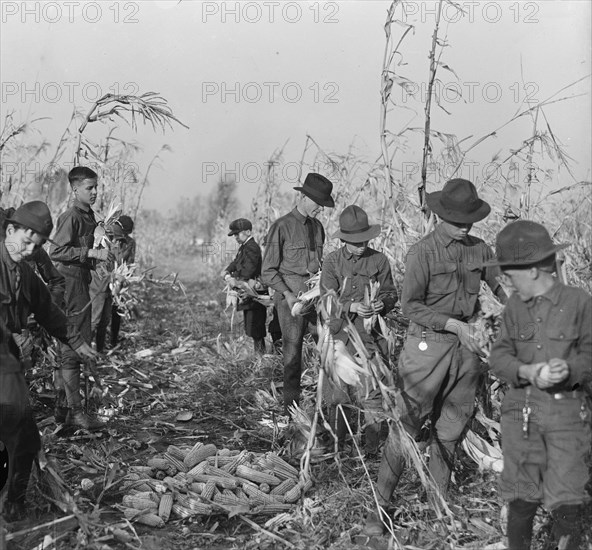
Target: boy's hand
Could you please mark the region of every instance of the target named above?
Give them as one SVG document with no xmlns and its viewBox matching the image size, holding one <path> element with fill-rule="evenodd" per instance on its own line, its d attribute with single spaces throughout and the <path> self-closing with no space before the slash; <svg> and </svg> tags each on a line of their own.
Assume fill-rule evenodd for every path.
<svg viewBox="0 0 592 550">
<path fill-rule="evenodd" d="M 100 356 L 96 351 L 92 349 L 93 348 L 86 343 L 84 343 L 74 350 L 81 357 L 94 360 L 97 360 Z"/>
<path fill-rule="evenodd" d="M 471 328 L 468 324 L 454 319 L 449 319 L 445 325 L 445 329 L 457 335 L 461 344 L 472 352 L 479 354 L 482 352 L 480 343 L 475 330 Z"/>
<path fill-rule="evenodd" d="M 384 302 L 381 300 L 377 300 L 372 303 L 373 308 L 373 313 L 376 314 L 380 313 L 384 308 Z"/>
<path fill-rule="evenodd" d="M 290 309 L 291 311 L 293 307 L 296 304 L 297 300 L 296 296 L 290 291 L 286 291 L 285 293 L 284 291 L 284 296 L 287 302 Z"/>
<path fill-rule="evenodd" d="M 531 385 L 536 386 L 540 389 L 544 389 L 539 383 L 543 384 L 544 382 L 538 378 L 539 374 L 546 363 L 542 362 L 534 364 L 524 364 L 520 366 L 518 372 L 519 378 L 529 381 Z"/>
<path fill-rule="evenodd" d="M 88 255 L 89 257 L 95 259 L 99 261 L 113 261 L 114 257 L 113 253 L 107 249 L 90 249 Z"/>
<path fill-rule="evenodd" d="M 350 312 L 355 313 L 363 318 L 371 318 L 374 313 L 372 306 L 367 306 L 359 302 L 355 302 L 350 305 Z"/>
<path fill-rule="evenodd" d="M 549 387 L 564 381 L 569 377 L 569 367 L 565 360 L 557 358 L 552 358 L 542 369 L 539 375 L 540 378 L 549 384 Z"/>
</svg>

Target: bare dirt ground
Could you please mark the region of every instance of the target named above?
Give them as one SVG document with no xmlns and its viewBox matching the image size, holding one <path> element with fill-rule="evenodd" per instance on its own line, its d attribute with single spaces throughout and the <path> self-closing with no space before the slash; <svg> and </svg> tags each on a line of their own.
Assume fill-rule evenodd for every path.
<svg viewBox="0 0 592 550">
<path fill-rule="evenodd" d="M 375 480 L 379 461 L 364 461 L 354 452 L 337 460 L 329 456 L 311 466 L 315 485 L 288 515 L 272 516 L 216 515 L 170 520 L 162 530 L 124 522 L 119 506 L 123 495 L 122 481 L 132 465 L 143 465 L 171 445 L 184 446 L 200 441 L 232 449 L 247 449 L 253 452 L 284 451 L 282 432 L 260 422 L 280 413 L 282 369 L 278 356 L 255 357 L 239 326 L 231 330 L 218 284 L 199 282 L 182 288 L 168 284 L 145 283 L 137 320 L 123 324 L 125 340 L 100 363 L 100 372 L 109 389 L 113 414 L 105 431 L 93 435 L 58 429 L 52 418 L 52 394 L 49 369 L 39 369 L 30 376 L 38 422 L 42 431 L 46 456 L 30 487 L 31 509 L 25 521 L 2 526 L 8 534 L 2 545 L 18 550 L 90 548 L 100 550 L 129 548 L 154 550 L 227 549 L 268 550 L 278 548 L 349 550 L 367 548 L 437 549 L 442 548 L 504 548 L 496 544 L 503 540 L 495 474 L 479 471 L 476 465 L 461 451 L 451 497 L 455 521 L 439 520 L 425 501 L 416 473 L 408 469 L 395 497 L 394 520 L 396 540 L 386 537 L 371 539 L 360 535 L 364 516 L 373 505 L 368 475 Z M 305 406 L 312 401 L 315 375 L 313 367 L 305 375 L 306 391 Z M 539 546 L 549 528 L 546 516 L 537 518 Z M 305 350 L 311 364 L 315 364 L 312 342 Z M 182 421 L 176 416 L 182 411 L 193 413 L 190 420 Z M 134 355 L 144 350 L 144 359 Z"/>
</svg>

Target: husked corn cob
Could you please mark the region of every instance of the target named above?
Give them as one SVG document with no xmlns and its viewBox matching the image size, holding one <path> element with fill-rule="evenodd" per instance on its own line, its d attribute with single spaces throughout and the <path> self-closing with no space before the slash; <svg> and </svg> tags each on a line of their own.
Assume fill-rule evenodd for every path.
<svg viewBox="0 0 592 550">
<path fill-rule="evenodd" d="M 236 471 L 236 475 L 242 478 L 247 479 L 256 483 L 267 483 L 268 485 L 275 486 L 280 484 L 281 480 L 274 476 L 268 473 L 262 472 L 249 467 L 243 464 L 237 467 Z"/>
<path fill-rule="evenodd" d="M 224 492 L 219 492 L 214 495 L 213 501 L 216 503 L 226 505 L 230 505 L 234 506 L 240 504 L 238 497 L 228 490 L 224 490 Z"/>
<path fill-rule="evenodd" d="M 166 472 L 162 470 L 157 470 L 154 475 L 154 479 L 161 481 L 166 477 L 169 475 L 167 470 Z"/>
<path fill-rule="evenodd" d="M 259 490 L 264 493 L 269 494 L 271 490 L 269 484 L 265 483 L 261 483 L 259 486 Z"/>
<path fill-rule="evenodd" d="M 208 467 L 208 465 L 207 460 L 204 460 L 190 469 L 187 473 L 190 476 L 201 474 L 205 472 Z"/>
<path fill-rule="evenodd" d="M 278 485 L 271 490 L 270 493 L 272 495 L 284 495 L 291 489 L 297 485 L 297 481 L 292 478 L 288 478 L 283 481 Z"/>
<path fill-rule="evenodd" d="M 172 510 L 173 502 L 174 498 L 172 493 L 165 493 L 161 498 L 159 503 L 158 512 L 158 516 L 161 517 L 164 522 L 167 522 L 170 516 Z"/>
<path fill-rule="evenodd" d="M 174 445 L 169 445 L 167 449 L 167 453 L 172 456 L 181 461 L 183 461 L 185 457 L 188 453 L 190 449 L 183 449 Z"/>
<path fill-rule="evenodd" d="M 124 495 L 122 500 L 122 504 L 127 507 L 132 508 L 138 510 L 155 509 L 155 511 L 158 507 L 157 503 L 152 500 L 148 498 L 139 498 L 132 495 Z"/>
<path fill-rule="evenodd" d="M 174 456 L 167 452 L 167 453 L 164 454 L 164 458 L 169 464 L 175 468 L 177 472 L 187 472 L 188 470 L 187 466 L 181 461 Z"/>
<path fill-rule="evenodd" d="M 272 452 L 268 452 L 265 458 L 266 466 L 277 476 L 283 479 L 294 478 L 298 478 L 299 473 L 298 470 L 289 464 L 276 454 Z"/>
<path fill-rule="evenodd" d="M 211 514 L 212 510 L 211 505 L 207 504 L 196 499 L 190 497 L 186 495 L 176 495 L 176 502 L 185 508 L 188 509 L 197 514 Z"/>
<path fill-rule="evenodd" d="M 210 444 L 198 446 L 197 447 L 197 443 L 189 452 L 184 459 L 184 464 L 190 469 L 204 460 L 211 456 L 215 455 L 217 451 L 215 444 Z"/>
<path fill-rule="evenodd" d="M 152 513 L 144 514 L 139 516 L 134 520 L 138 523 L 149 526 L 159 528 L 163 528 L 165 524 L 163 519 L 157 515 Z"/>
<path fill-rule="evenodd" d="M 250 463 L 253 455 L 244 450 L 234 457 L 234 461 L 229 463 L 221 468 L 232 474 L 235 473 L 236 469 L 239 465 L 244 464 Z"/>
<path fill-rule="evenodd" d="M 131 466 L 130 468 L 130 472 L 146 477 L 151 477 L 154 473 L 153 467 L 147 466 L 135 465 L 137 466 Z"/>
<path fill-rule="evenodd" d="M 150 489 L 146 491 L 140 491 L 133 489 L 128 495 L 137 498 L 151 500 L 158 504 L 160 497 Z"/>
<path fill-rule="evenodd" d="M 173 478 L 184 484 L 186 484 L 190 482 L 190 478 L 187 473 L 179 472 Z"/>
<path fill-rule="evenodd" d="M 289 511 L 294 507 L 290 504 L 274 503 L 276 504 L 265 504 L 259 505 L 252 509 L 250 513 L 253 514 L 276 514 Z"/>
<path fill-rule="evenodd" d="M 196 493 L 201 494 L 206 484 L 203 482 L 195 482 L 189 484 L 188 487 L 190 490 Z"/>
<path fill-rule="evenodd" d="M 206 459 L 208 464 L 208 465 L 217 467 L 218 468 L 226 465 L 232 463 L 235 459 L 235 457 L 228 456 L 224 455 L 220 455 L 219 453 Z"/>
<path fill-rule="evenodd" d="M 300 498 L 301 494 L 301 488 L 299 484 L 298 484 L 293 487 L 293 488 L 286 492 L 284 496 L 285 502 L 289 503 L 293 503 L 295 502 Z"/>
<path fill-rule="evenodd" d="M 216 490 L 216 485 L 214 481 L 212 480 L 207 480 L 205 485 L 201 493 L 201 497 L 208 500 L 212 499 Z"/>
<path fill-rule="evenodd" d="M 299 482 L 302 488 L 302 493 L 304 494 L 310 490 L 312 488 L 313 484 L 312 480 L 310 479 L 309 479 L 303 483 L 301 482 Z"/>
<path fill-rule="evenodd" d="M 218 455 L 226 457 L 226 456 L 230 456 L 231 450 L 227 448 L 222 448 L 218 453 Z"/>
<path fill-rule="evenodd" d="M 137 481 L 133 481 L 122 484 L 122 489 L 142 491 L 151 491 L 151 486 L 144 480 Z"/>
<path fill-rule="evenodd" d="M 236 488 L 235 493 L 241 505 L 242 504 L 249 504 L 249 499 L 247 495 L 241 488 Z"/>
<path fill-rule="evenodd" d="M 223 477 L 215 476 L 207 474 L 202 474 L 200 475 L 192 476 L 194 481 L 203 482 L 207 483 L 211 482 L 220 487 L 230 489 L 235 489 L 239 484 L 239 480 L 232 478 Z"/>
<path fill-rule="evenodd" d="M 263 493 L 258 489 L 248 484 L 243 485 L 243 490 L 249 497 L 253 501 L 262 504 L 273 504 L 278 502 L 277 497 Z"/>
<path fill-rule="evenodd" d="M 175 503 L 172 507 L 172 513 L 176 516 L 185 519 L 193 516 L 197 514 L 196 513 L 184 507 L 177 503 Z"/>
</svg>

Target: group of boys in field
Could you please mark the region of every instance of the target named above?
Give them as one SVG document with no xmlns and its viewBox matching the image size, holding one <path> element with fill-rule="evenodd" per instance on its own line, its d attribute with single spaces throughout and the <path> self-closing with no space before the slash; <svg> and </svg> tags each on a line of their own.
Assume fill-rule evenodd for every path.
<svg viewBox="0 0 592 550">
<path fill-rule="evenodd" d="M 505 306 L 501 329 L 489 357 L 489 367 L 508 387 L 504 397 L 501 422 L 504 465 L 500 483 L 501 495 L 509 504 L 507 533 L 510 550 L 530 549 L 534 516 L 540 503 L 551 512 L 554 522 L 549 548 L 580 549 L 586 517 L 588 467 L 586 460 L 591 448 L 591 414 L 589 389 L 592 378 L 592 297 L 583 290 L 563 284 L 555 275 L 556 252 L 567 245 L 555 244 L 544 226 L 524 219 L 508 223 L 497 236 L 495 253 L 484 241 L 469 234 L 473 225 L 488 216 L 491 209 L 468 179 L 452 179 L 439 191 L 427 195 L 427 205 L 437 218 L 435 229 L 408 250 L 400 301 L 403 314 L 409 319 L 408 333 L 395 370 L 396 385 L 401 398 L 397 405 L 402 426 L 411 437 L 417 437 L 427 419 L 431 420 L 430 473 L 442 497 L 447 498 L 457 445 L 473 413 L 478 382 L 484 373 L 479 339 L 468 322 L 479 309 L 478 295 L 483 281 Z M 48 207 L 39 202 L 25 204 L 4 220 L 5 238 L 0 245 L 1 339 L 2 367 L 0 371 L 0 438 L 9 448 L 12 472 L 8 485 L 8 502 L 21 507 L 31 464 L 39 446 L 39 435 L 27 399 L 27 391 L 13 334 L 22 332 L 29 314 L 62 343 L 62 363 L 55 385 L 62 400 L 56 410 L 66 422 L 92 430 L 98 425 L 82 411 L 80 389 L 80 357 L 92 357 L 90 291 L 93 270 L 114 260 L 113 250 L 92 248 L 96 221 L 91 207 L 96 197 L 97 174 L 82 166 L 69 173 L 75 204 L 60 216 L 49 253 L 66 285 L 61 309 L 52 299 L 48 289 L 25 260 L 49 238 L 53 227 Z M 339 230 L 333 235 L 343 246 L 322 259 L 326 235 L 317 215 L 325 208 L 335 207 L 332 183 L 322 175 L 310 173 L 300 188 L 296 207 L 272 224 L 265 239 L 264 254 L 253 238 L 251 221 L 241 218 L 230 223 L 230 232 L 240 245 L 237 257 L 221 274 L 230 285 L 259 282 L 272 290 L 277 326 L 272 332 L 281 335 L 284 370 L 284 413 L 300 401 L 303 339 L 315 314 L 293 315 L 292 310 L 310 277 L 320 271 L 320 293 L 337 292 L 343 316 L 330 325 L 335 337 L 354 350 L 345 326 L 348 318 L 357 328 L 369 353 L 377 353 L 389 364 L 388 349 L 379 328 L 363 331 L 364 319 L 389 314 L 399 299 L 387 257 L 367 244 L 381 233 L 381 225 L 371 224 L 365 211 L 355 204 L 345 208 L 339 217 Z M 399 431 L 392 424 L 381 455 L 376 488 L 380 510 L 365 517 L 364 532 L 369 536 L 382 536 L 391 511 L 391 500 L 406 465 Z M 346 412 L 352 400 L 365 411 L 364 435 L 367 457 L 379 456 L 381 397 L 334 388 L 327 395 L 330 417 L 341 448 L 345 441 Z M 245 327 L 258 353 L 265 353 L 266 309 L 255 301 L 244 300 Z M 379 287 L 370 305 L 365 298 L 371 284 Z M 513 290 L 508 298 L 502 286 Z"/>
<path fill-rule="evenodd" d="M 97 174 L 88 167 L 74 167 L 67 176 L 75 199 L 72 206 L 59 216 L 55 233 L 50 240 L 54 225 L 48 205 L 40 201 L 27 202 L 18 208 L 1 212 L 2 232 L 0 248 L 0 439 L 7 453 L 8 475 L 1 489 L 2 498 L 6 492 L 3 514 L 10 518 L 18 518 L 24 514 L 26 490 L 33 462 L 41 444 L 38 429 L 30 406 L 24 368 L 31 339 L 27 336 L 30 317 L 60 342 L 60 363 L 53 374 L 56 393 L 55 420 L 77 428 L 96 430 L 104 427 L 102 422 L 83 411 L 80 383 L 82 360 L 97 360 L 98 354 L 91 346 L 93 311 L 97 318 L 97 350 L 102 351 L 100 324 L 106 317 L 110 320 L 113 314 L 109 291 L 109 269 L 113 269 L 113 262 L 133 261 L 135 243 L 129 235 L 133 229 L 133 221 L 127 216 L 122 216 L 105 230 L 113 246 L 100 248 L 93 245 L 97 223 L 92 207 L 97 195 Z M 119 325 L 116 321 L 111 332 L 111 344 L 117 344 Z M 91 296 L 91 281 L 98 272 L 99 278 Z M 41 246 L 50 241 L 49 255 Z M 95 377 L 95 391 L 100 391 L 100 381 Z"/>
<path fill-rule="evenodd" d="M 401 398 L 397 405 L 402 426 L 411 437 L 418 437 L 426 419 L 432 421 L 428 469 L 442 497 L 447 498 L 457 446 L 473 414 L 478 383 L 484 373 L 479 336 L 469 323 L 479 309 L 478 295 L 483 281 L 505 306 L 501 328 L 489 358 L 489 367 L 507 386 L 502 409 L 501 426 L 504 463 L 500 482 L 501 496 L 508 504 L 507 538 L 510 550 L 528 550 L 531 545 L 533 522 L 538 506 L 542 504 L 552 514 L 553 526 L 548 548 L 579 549 L 586 524 L 586 504 L 592 499 L 587 487 L 592 426 L 589 388 L 592 381 L 592 297 L 584 290 L 562 284 L 555 274 L 556 252 L 569 245 L 555 245 L 543 225 L 522 219 L 507 224 L 497 236 L 495 253 L 482 239 L 469 235 L 473 225 L 490 215 L 490 205 L 480 198 L 472 181 L 452 178 L 442 190 L 427 195 L 427 204 L 438 220 L 434 230 L 408 249 L 400 301 L 403 315 L 410 320 L 407 335 L 394 373 Z M 333 208 L 332 183 L 322 175 L 310 173 L 300 188 L 296 207 L 271 225 L 264 243 L 264 254 L 253 240 L 250 220 L 235 220 L 229 227 L 241 245 L 237 259 L 244 255 L 248 243 L 251 269 L 245 275 L 234 262 L 222 273 L 228 281 L 260 279 L 261 283 L 273 290 L 273 302 L 281 330 L 284 372 L 284 413 L 289 414 L 291 405 L 300 403 L 303 338 L 315 314 L 291 315 L 299 293 L 307 291 L 306 281 L 321 269 L 320 292 L 336 291 L 342 307 L 342 318 L 330 323 L 333 334 L 354 351 L 345 327 L 347 318 L 352 321 L 369 353 L 377 353 L 389 364 L 385 336 L 375 327 L 369 335 L 363 328 L 363 320 L 378 315 L 384 316 L 395 307 L 398 297 L 387 256 L 367 245 L 382 232 L 380 225 L 370 224 L 366 212 L 357 205 L 347 206 L 340 215 L 339 229 L 332 237 L 341 240 L 343 246 L 323 259 L 324 228 L 316 216 L 326 207 Z M 379 452 L 381 397 L 367 392 L 333 387 L 326 394 L 330 420 L 342 449 L 349 405 L 353 401 L 365 414 L 364 440 L 367 458 L 376 457 Z M 364 533 L 370 537 L 383 535 L 391 510 L 391 499 L 406 465 L 399 431 L 392 424 L 382 451 L 376 486 L 380 510 L 365 517 Z M 260 311 L 259 325 L 264 332 L 248 333 L 256 340 L 265 336 L 265 310 Z M 380 286 L 370 306 L 364 297 L 371 284 Z M 508 298 L 502 286 L 512 290 Z"/>
</svg>

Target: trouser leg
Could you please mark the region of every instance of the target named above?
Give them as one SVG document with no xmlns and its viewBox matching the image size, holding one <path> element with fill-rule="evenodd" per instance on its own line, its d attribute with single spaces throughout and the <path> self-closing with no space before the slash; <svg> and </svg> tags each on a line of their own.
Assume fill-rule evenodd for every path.
<svg viewBox="0 0 592 550">
<path fill-rule="evenodd" d="M 276 294 L 279 298 L 276 302 L 282 334 L 284 363 L 284 406 L 285 414 L 288 414 L 288 407 L 293 403 L 299 404 L 300 398 L 300 383 L 302 367 L 302 354 L 303 340 L 308 321 L 303 317 L 293 317 L 287 302 L 283 296 Z"/>
<path fill-rule="evenodd" d="M 114 304 L 111 309 L 111 343 L 112 347 L 116 346 L 118 342 L 121 323 L 121 317 L 118 312 L 118 309 Z"/>
<path fill-rule="evenodd" d="M 100 318 L 96 328 L 96 348 L 98 352 L 102 352 L 105 347 L 107 329 L 111 318 L 112 300 L 111 294 L 108 292 L 104 294 L 105 298 L 104 299 Z"/>
<path fill-rule="evenodd" d="M 508 514 L 508 522 L 507 531 L 509 550 L 530 550 L 532 535 L 533 522 L 538 506 L 538 502 L 530 502 L 518 499 L 509 503 Z"/>
<path fill-rule="evenodd" d="M 62 377 L 64 381 L 65 392 L 67 401 L 68 407 L 79 412 L 82 408 L 82 400 L 80 392 L 81 386 L 81 379 L 80 368 L 77 364 L 75 368 L 70 368 L 62 369 Z"/>
<path fill-rule="evenodd" d="M 380 505 L 385 506 L 389 504 L 392 495 L 398 484 L 405 467 L 405 457 L 402 451 L 399 430 L 394 424 L 391 424 L 388 437 L 384 448 L 379 468 L 377 486 L 378 500 Z"/>
</svg>

